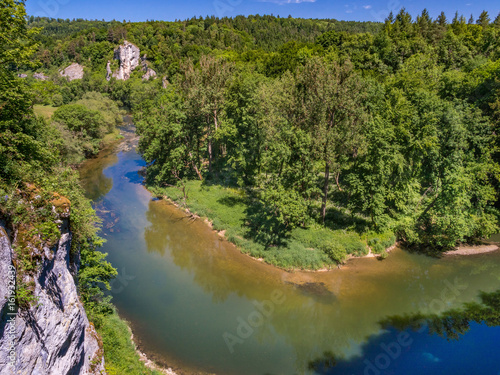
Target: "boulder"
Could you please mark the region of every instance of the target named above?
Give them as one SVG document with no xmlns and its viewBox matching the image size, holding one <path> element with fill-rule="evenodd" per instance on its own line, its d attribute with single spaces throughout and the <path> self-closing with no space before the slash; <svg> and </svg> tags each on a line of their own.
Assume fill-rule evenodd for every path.
<svg viewBox="0 0 500 375">
<path fill-rule="evenodd" d="M 61 76 L 65 77 L 70 81 L 77 79 L 82 79 L 84 74 L 84 71 L 83 66 L 77 63 L 74 63 L 59 72 Z"/>
<path fill-rule="evenodd" d="M 44 75 L 44 73 L 38 73 L 38 72 L 33 74 L 33 78 L 38 79 L 36 80 L 41 80 L 43 81 L 48 80 L 49 77 Z"/>
</svg>

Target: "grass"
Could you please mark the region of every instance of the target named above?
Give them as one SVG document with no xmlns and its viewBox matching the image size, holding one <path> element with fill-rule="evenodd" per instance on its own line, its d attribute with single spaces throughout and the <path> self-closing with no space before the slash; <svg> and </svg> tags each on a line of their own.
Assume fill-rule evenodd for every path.
<svg viewBox="0 0 500 375">
<path fill-rule="evenodd" d="M 53 113 L 57 110 L 57 107 L 41 105 L 34 105 L 34 110 L 35 114 L 43 117 L 48 120 L 52 117 Z"/>
<path fill-rule="evenodd" d="M 132 375 L 162 375 L 159 371 L 152 370 L 146 367 L 144 363 L 140 361 L 139 356 L 135 349 L 127 323 L 121 319 L 115 311 L 113 313 L 104 317 L 102 324 L 97 330 L 102 339 L 104 352 L 105 366 L 108 375 L 119 375 L 123 374 Z"/>
<path fill-rule="evenodd" d="M 231 242 L 238 246 L 242 252 L 257 258 L 261 258 L 268 263 L 286 269 L 306 269 L 315 270 L 326 267 L 331 267 L 343 262 L 350 256 L 362 256 L 368 254 L 368 241 L 386 245 L 393 234 L 365 233 L 361 235 L 352 230 L 327 228 L 318 224 L 313 224 L 305 228 L 295 228 L 283 239 L 279 245 L 267 246 L 257 239 L 251 230 L 249 214 L 254 208 L 252 200 L 244 190 L 216 185 L 206 185 L 199 181 L 188 181 L 186 184 L 187 198 L 185 202 L 181 189 L 174 187 L 163 187 L 147 186 L 156 196 L 166 196 L 175 202 L 189 208 L 191 212 L 211 221 L 215 230 L 225 230 L 225 237 Z"/>
<path fill-rule="evenodd" d="M 106 134 L 101 141 L 101 148 L 104 147 L 109 144 L 115 142 L 115 141 L 123 138 L 124 137 L 120 134 L 120 130 L 117 128 L 116 127 L 113 131 L 113 132 Z"/>
</svg>

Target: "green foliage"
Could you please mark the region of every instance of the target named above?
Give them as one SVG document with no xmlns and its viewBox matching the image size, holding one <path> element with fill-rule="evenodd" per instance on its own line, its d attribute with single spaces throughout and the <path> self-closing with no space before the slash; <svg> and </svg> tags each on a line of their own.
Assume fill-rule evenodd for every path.
<svg viewBox="0 0 500 375">
<path fill-rule="evenodd" d="M 46 26 L 37 38 L 41 43 L 37 54 L 48 74 L 70 61 L 92 60 L 82 81 L 29 82 L 39 102 L 61 105 L 50 128 L 28 134 L 35 140 L 42 139 L 66 161 L 75 163 L 98 150 L 101 137 L 116 125 L 117 109 L 109 105 L 105 96 L 133 109 L 140 141 L 139 148 L 148 164 L 147 182 L 180 197 L 179 201 L 212 218 L 215 228 L 228 228 L 227 236 L 257 257 L 265 255 L 270 262 L 286 264 L 302 251 L 308 258 L 307 248 L 322 249 L 321 254 L 341 262 L 345 255 L 367 253 L 366 241 L 376 254 L 393 244 L 393 233 L 408 246 L 442 250 L 463 242 L 475 242 L 498 230 L 497 215 L 498 167 L 499 71 L 500 43 L 497 18 L 493 23 L 486 11 L 470 23 L 458 15 L 448 21 L 444 12 L 434 21 L 426 9 L 414 19 L 404 8 L 381 24 L 253 16 L 218 19 L 214 17 L 172 22 L 129 23 L 32 18 L 29 26 Z M 127 81 L 105 80 L 105 64 L 117 43 L 125 37 L 139 46 L 153 68 L 166 79 L 166 90 L 159 81 L 141 82 L 139 69 Z M 201 180 L 210 192 L 226 186 L 245 188 L 245 200 L 233 205 L 243 212 L 231 213 L 207 196 L 208 205 L 198 199 L 191 180 Z M 293 237 L 303 229 L 315 233 L 322 227 L 337 240 L 325 239 L 313 246 Z M 4 151 L 13 160 L 7 170 L 12 171 L 29 151 L 17 155 Z M 214 206 L 225 215 L 210 212 Z"/>
<path fill-rule="evenodd" d="M 301 197 L 299 193 L 293 190 L 286 190 L 280 185 L 273 185 L 265 187 L 267 188 L 261 193 L 261 200 L 264 206 L 277 220 L 279 224 L 283 226 L 287 230 L 291 230 L 298 226 L 305 226 L 306 222 L 308 208 L 305 201 Z"/>
<path fill-rule="evenodd" d="M 23 282 L 18 280 L 16 286 L 16 304 L 19 308 L 24 309 L 28 309 L 31 307 L 37 305 L 38 299 L 34 294 L 34 282 L 27 284 Z"/>
<path fill-rule="evenodd" d="M 60 237 L 60 231 L 58 227 L 55 222 L 51 221 L 44 221 L 35 226 L 35 230 L 40 234 L 41 240 L 47 243 L 50 248 L 57 243 Z"/>
<path fill-rule="evenodd" d="M 103 347 L 106 372 L 110 375 L 128 374 L 135 375 L 161 375 L 158 371 L 148 369 L 140 359 L 131 338 L 131 332 L 126 322 L 120 319 L 114 308 L 111 313 L 103 318 L 100 326 L 96 327 L 97 331 L 102 338 Z"/>
<path fill-rule="evenodd" d="M 52 145 L 56 148 L 64 161 L 68 164 L 76 164 L 82 161 L 86 157 L 93 155 L 99 150 L 105 136 L 107 134 L 113 133 L 117 124 L 121 123 L 121 112 L 115 102 L 99 93 L 93 92 L 88 92 L 79 100 L 74 103 L 61 106 L 54 112 L 51 118 L 51 125 L 49 128 L 53 132 L 51 138 Z"/>
<path fill-rule="evenodd" d="M 79 133 L 81 133 L 82 137 L 88 137 L 92 139 L 96 139 L 103 135 L 102 125 L 104 124 L 104 119 L 102 115 L 99 111 L 89 109 L 82 104 L 69 104 L 57 109 L 52 118 L 52 119 L 65 125 L 70 130 Z"/>
<path fill-rule="evenodd" d="M 383 255 L 386 254 L 386 249 L 394 245 L 396 241 L 396 238 L 391 230 L 383 233 L 372 232 L 368 232 L 366 235 L 368 245 L 372 250 L 375 254 L 379 254 Z"/>
</svg>

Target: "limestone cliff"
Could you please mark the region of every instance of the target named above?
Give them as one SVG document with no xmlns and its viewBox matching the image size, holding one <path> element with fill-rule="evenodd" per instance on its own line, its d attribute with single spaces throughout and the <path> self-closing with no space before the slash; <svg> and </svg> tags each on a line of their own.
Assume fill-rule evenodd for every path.
<svg viewBox="0 0 500 375">
<path fill-rule="evenodd" d="M 61 76 L 65 77 L 70 81 L 77 79 L 82 79 L 84 74 L 84 71 L 83 66 L 77 63 L 74 63 L 59 72 Z"/>
<path fill-rule="evenodd" d="M 61 215 L 60 226 L 61 236 L 57 244 L 51 248 L 44 246 L 40 249 L 35 249 L 41 258 L 40 264 L 34 276 L 34 297 L 38 300 L 30 306 L 12 312 L 13 300 L 9 300 L 9 281 L 13 279 L 17 283 L 22 282 L 22 275 L 13 275 L 16 256 L 12 244 L 16 240 L 9 235 L 5 223 L 0 223 L 0 309 L 1 313 L 0 328 L 0 375 L 56 374 L 61 375 L 105 374 L 102 344 L 93 326 L 88 320 L 78 296 L 75 281 L 69 269 L 77 269 L 76 262 L 70 262 L 71 233 L 69 229 L 69 215 Z M 14 315 L 15 323 L 10 320 Z"/>
<path fill-rule="evenodd" d="M 112 76 L 119 80 L 128 80 L 130 77 L 133 70 L 140 65 L 142 70 L 144 73 L 141 79 L 146 80 L 152 78 L 156 79 L 157 72 L 149 67 L 145 54 L 142 58 L 140 55 L 140 49 L 133 44 L 125 40 L 123 44 L 117 47 L 114 52 L 114 59 L 119 61 L 119 68 L 113 73 L 111 69 L 111 63 L 108 61 L 106 68 L 107 72 L 106 79 L 109 81 Z"/>
<path fill-rule="evenodd" d="M 140 51 L 138 47 L 131 43 L 125 40 L 123 44 L 118 47 L 114 52 L 114 58 L 119 60 L 119 70 L 113 73 L 113 77 L 115 77 L 119 80 L 128 80 L 130 77 L 132 71 L 139 65 L 140 61 Z"/>
</svg>

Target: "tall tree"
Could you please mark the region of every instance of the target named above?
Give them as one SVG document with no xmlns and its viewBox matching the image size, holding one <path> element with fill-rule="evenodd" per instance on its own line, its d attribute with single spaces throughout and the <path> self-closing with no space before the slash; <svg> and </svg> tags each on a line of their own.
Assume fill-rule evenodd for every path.
<svg viewBox="0 0 500 375">
<path fill-rule="evenodd" d="M 488 26 L 490 22 L 490 18 L 487 11 L 483 10 L 480 15 L 478 19 L 477 18 L 476 23 L 482 27 L 483 29 L 487 27 Z"/>
<path fill-rule="evenodd" d="M 43 143 L 43 125 L 33 116 L 31 97 L 25 84 L 16 75 L 17 68 L 21 66 L 36 66 L 30 61 L 30 57 L 37 47 L 32 37 L 40 30 L 27 28 L 25 6 L 24 1 L 7 0 L 0 2 L 0 177 L 8 180 L 21 178 L 27 171 L 23 168 L 36 165 L 41 171 L 55 162 L 54 156 Z"/>
<path fill-rule="evenodd" d="M 333 173 L 335 180 L 339 186 L 339 176 L 348 159 L 356 156 L 361 145 L 360 129 L 365 119 L 363 108 L 364 89 L 361 79 L 353 70 L 352 66 L 349 61 L 341 65 L 336 62 L 328 63 L 319 58 L 312 58 L 298 74 L 299 100 L 303 125 L 311 135 L 317 158 L 323 162 L 324 166 L 323 196 L 321 208 L 321 215 L 323 222 L 325 221 L 330 179 L 330 174 Z"/>
<path fill-rule="evenodd" d="M 207 140 L 207 149 L 209 165 L 209 171 L 212 172 L 213 165 L 218 155 L 224 152 L 224 146 L 219 144 L 218 140 L 220 136 L 220 129 L 223 124 L 225 97 L 225 92 L 230 80 L 232 68 L 232 64 L 228 63 L 222 59 L 218 59 L 210 55 L 203 55 L 199 63 L 199 68 L 197 68 L 190 62 L 185 67 L 185 78 L 183 85 L 188 102 L 189 109 L 195 117 L 199 117 L 204 122 L 205 128 L 204 132 Z"/>
</svg>

